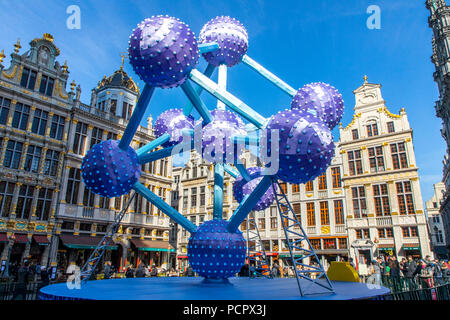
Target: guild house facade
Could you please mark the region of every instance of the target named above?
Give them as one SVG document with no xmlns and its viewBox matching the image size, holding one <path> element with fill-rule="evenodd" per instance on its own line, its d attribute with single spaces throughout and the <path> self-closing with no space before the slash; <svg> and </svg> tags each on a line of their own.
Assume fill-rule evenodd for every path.
<svg viewBox="0 0 450 320">
<path fill-rule="evenodd" d="M 51 34 L 45 34 L 40 38 L 32 39 L 26 52 L 19 52 L 22 46 L 19 40 L 14 46 L 9 66 L 5 66 L 3 49 L 0 54 L 0 250 L 2 265 L 8 262 L 19 263 L 25 259 L 30 259 L 43 265 L 52 265 L 64 268 L 71 263 L 81 264 L 85 262 L 116 216 L 126 204 L 130 195 L 110 199 L 96 196 L 86 188 L 81 178 L 80 166 L 83 157 L 92 146 L 106 139 L 120 139 L 139 96 L 139 88 L 123 69 L 124 57 L 120 68 L 111 75 L 100 80 L 97 87 L 92 89 L 90 104 L 80 102 L 81 87 L 73 81 L 69 83 L 69 68 L 66 61 L 63 65 L 56 60 L 60 53 Z M 104 256 L 118 269 L 128 263 L 135 265 L 142 262 L 159 266 L 168 266 L 170 254 L 174 249 L 169 243 L 169 219 L 142 197 L 137 195 L 131 203 L 118 231 Z M 141 182 L 164 199 L 169 200 L 172 182 L 171 159 L 167 158 L 142 166 Z M 136 149 L 155 139 L 150 118 L 148 127 L 139 126 L 131 146 Z"/>
</svg>

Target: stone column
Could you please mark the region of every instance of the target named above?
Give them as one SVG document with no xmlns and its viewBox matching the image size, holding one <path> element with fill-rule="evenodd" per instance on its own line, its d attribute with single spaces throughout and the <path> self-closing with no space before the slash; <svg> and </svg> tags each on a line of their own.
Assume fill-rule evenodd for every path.
<svg viewBox="0 0 450 320">
<path fill-rule="evenodd" d="M 64 142 L 68 143 L 69 134 L 69 130 L 70 124 L 69 126 L 70 118 L 68 117 L 66 117 L 65 120 L 64 128 L 63 139 Z"/>
<path fill-rule="evenodd" d="M 27 132 L 31 132 L 32 125 L 35 111 L 37 106 L 33 105 L 32 104 L 29 118 L 29 121 L 27 125 Z"/>
<path fill-rule="evenodd" d="M 69 171 L 71 167 L 67 165 L 66 164 L 65 168 L 62 173 L 61 186 L 61 195 L 62 199 L 59 201 L 62 203 L 66 203 L 65 200 L 65 196 L 67 191 L 67 187 Z"/>
<path fill-rule="evenodd" d="M 37 205 L 36 207 L 39 192 L 42 187 L 39 185 L 37 185 L 34 190 L 33 195 L 33 197 L 31 207 L 31 215 L 29 219 L 30 221 L 34 221 L 37 220 L 36 213 Z"/>
<path fill-rule="evenodd" d="M 0 165 L 3 165 L 4 160 L 6 151 L 7 144 L 10 138 L 8 137 L 4 137 L 3 140 L 0 156 Z"/>
<path fill-rule="evenodd" d="M 74 153 L 73 147 L 74 141 L 74 137 L 76 129 L 76 126 L 78 122 L 78 120 L 74 119 L 72 120 L 73 128 L 71 131 L 68 131 L 68 147 L 69 153 Z"/>
<path fill-rule="evenodd" d="M 19 170 L 24 170 L 24 167 L 27 153 L 28 147 L 30 143 L 27 141 L 25 141 L 23 147 L 22 152 L 22 156 L 20 160 L 19 166 Z M 45 161 L 41 161 L 42 164 Z M 39 170 L 38 172 L 40 172 Z"/>
<path fill-rule="evenodd" d="M 11 126 L 12 124 L 13 118 L 15 107 L 17 103 L 17 100 L 12 100 L 11 102 L 10 109 L 7 120 L 7 126 Z"/>
<path fill-rule="evenodd" d="M 17 182 L 15 187 L 13 196 L 12 201 L 12 205 L 11 212 L 9 216 L 9 220 L 14 220 L 16 216 L 17 203 L 19 194 L 20 188 L 23 184 L 24 183 Z"/>
<path fill-rule="evenodd" d="M 46 134 L 47 137 L 50 137 L 51 122 L 52 122 L 54 115 L 54 113 L 53 112 L 49 112 L 47 121 Z"/>
</svg>

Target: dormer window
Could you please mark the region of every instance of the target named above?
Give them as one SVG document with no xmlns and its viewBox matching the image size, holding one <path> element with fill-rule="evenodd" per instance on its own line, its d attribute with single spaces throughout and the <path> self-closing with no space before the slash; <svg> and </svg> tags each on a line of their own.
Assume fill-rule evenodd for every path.
<svg viewBox="0 0 450 320">
<path fill-rule="evenodd" d="M 33 70 L 31 70 L 27 68 L 23 68 L 22 76 L 20 85 L 25 88 L 29 89 L 30 90 L 34 90 L 35 86 L 36 79 L 37 75 L 37 72 Z"/>
<path fill-rule="evenodd" d="M 378 129 L 377 124 L 374 120 L 373 122 L 368 123 L 367 128 L 367 133 L 368 137 L 377 136 L 378 134 Z"/>
<path fill-rule="evenodd" d="M 42 74 L 39 90 L 39 92 L 47 96 L 52 96 L 52 94 L 54 86 L 54 79 L 50 77 L 43 75 Z"/>
</svg>

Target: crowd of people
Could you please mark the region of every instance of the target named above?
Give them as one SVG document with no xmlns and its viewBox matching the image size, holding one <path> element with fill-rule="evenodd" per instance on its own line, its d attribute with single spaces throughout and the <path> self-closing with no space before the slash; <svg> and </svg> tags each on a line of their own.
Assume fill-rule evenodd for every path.
<svg viewBox="0 0 450 320">
<path fill-rule="evenodd" d="M 9 264 L 8 269 L 8 275 L 6 278 L 5 269 L 2 274 L 2 278 L 8 280 L 14 284 L 12 300 L 22 299 L 26 298 L 28 284 L 34 281 L 38 285 L 37 289 L 44 287 L 50 283 L 50 279 L 51 269 L 45 266 L 40 265 L 38 262 L 34 262 L 29 260 L 24 260 L 23 263 L 19 264 L 15 262 Z"/>
<path fill-rule="evenodd" d="M 405 283 L 406 288 L 411 290 L 416 288 L 423 283 L 429 288 L 447 283 L 450 279 L 450 268 L 448 261 L 433 259 L 429 256 L 426 256 L 425 259 L 414 259 L 413 257 L 403 258 L 399 261 L 395 256 L 389 256 L 387 257 L 378 257 L 369 264 L 369 276 L 367 279 L 367 283 L 378 285 L 385 285 L 388 283 L 392 283 L 396 285 L 401 282 Z"/>
</svg>

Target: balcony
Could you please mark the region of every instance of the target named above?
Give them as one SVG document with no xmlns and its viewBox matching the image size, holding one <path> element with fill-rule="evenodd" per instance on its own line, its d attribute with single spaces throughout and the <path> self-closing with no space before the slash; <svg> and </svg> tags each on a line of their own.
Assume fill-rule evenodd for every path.
<svg viewBox="0 0 450 320">
<path fill-rule="evenodd" d="M 314 226 L 307 227 L 307 231 L 306 229 L 307 235 L 312 235 L 317 234 L 317 231 L 315 226 Z"/>
<path fill-rule="evenodd" d="M 345 225 L 336 225 L 335 228 L 335 232 L 338 233 L 346 233 L 346 230 Z"/>
<path fill-rule="evenodd" d="M 379 226 L 392 226 L 392 217 L 388 216 L 384 217 L 377 217 L 376 220 L 376 225 Z"/>
<path fill-rule="evenodd" d="M 328 198 L 328 194 L 327 190 L 321 190 L 319 191 L 318 192 L 318 197 L 321 199 Z"/>
</svg>

